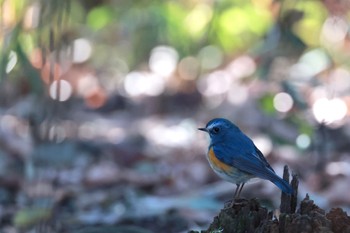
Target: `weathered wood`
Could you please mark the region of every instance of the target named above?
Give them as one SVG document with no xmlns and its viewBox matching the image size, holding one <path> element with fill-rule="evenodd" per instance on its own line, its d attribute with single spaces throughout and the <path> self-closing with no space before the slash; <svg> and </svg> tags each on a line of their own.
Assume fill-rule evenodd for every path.
<svg viewBox="0 0 350 233">
<path fill-rule="evenodd" d="M 287 195 L 286 193 L 282 192 L 281 197 L 280 212 L 283 213 L 291 213 L 291 195 Z M 284 168 L 283 179 L 289 183 L 289 175 L 290 177 L 288 166 L 284 166 Z"/>
<path fill-rule="evenodd" d="M 215 232 L 226 233 L 293 233 L 297 232 L 310 233 L 350 233 L 350 217 L 342 209 L 338 208 L 333 209 L 328 213 L 316 205 L 310 198 L 308 194 L 300 203 L 297 209 L 298 179 L 297 175 L 293 174 L 291 184 L 294 190 L 292 196 L 281 195 L 280 215 L 275 217 L 272 212 L 261 206 L 257 199 L 245 200 L 247 199 L 240 199 L 235 201 L 231 208 L 226 208 L 221 210 L 218 216 L 215 217 L 207 231 L 200 231 L 203 233 L 211 233 Z M 289 181 L 289 172 L 287 167 L 285 167 L 283 176 L 286 181 Z M 195 231 L 189 231 L 195 233 Z"/>
<path fill-rule="evenodd" d="M 296 212 L 297 204 L 298 198 L 297 200 L 298 194 L 298 190 L 299 180 L 297 175 L 295 174 L 293 174 L 292 177 L 291 185 L 293 189 L 293 195 L 291 197 L 291 204 L 290 202 L 291 209 L 291 213 L 295 213 Z"/>
</svg>

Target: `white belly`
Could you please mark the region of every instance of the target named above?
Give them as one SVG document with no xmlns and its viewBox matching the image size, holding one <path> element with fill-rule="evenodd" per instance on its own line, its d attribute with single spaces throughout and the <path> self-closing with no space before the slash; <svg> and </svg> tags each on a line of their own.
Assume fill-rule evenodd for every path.
<svg viewBox="0 0 350 233">
<path fill-rule="evenodd" d="M 243 172 L 235 168 L 231 168 L 233 169 L 229 172 L 226 172 L 222 170 L 218 169 L 211 165 L 211 166 L 214 171 L 218 176 L 226 181 L 236 184 L 246 183 L 247 181 L 253 178 L 254 178 L 254 176 Z"/>
</svg>

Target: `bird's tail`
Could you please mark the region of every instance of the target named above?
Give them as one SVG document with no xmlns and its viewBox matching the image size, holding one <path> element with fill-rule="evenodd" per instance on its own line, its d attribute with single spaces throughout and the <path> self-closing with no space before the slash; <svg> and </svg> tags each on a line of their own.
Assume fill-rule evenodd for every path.
<svg viewBox="0 0 350 233">
<path fill-rule="evenodd" d="M 290 194 L 294 193 L 293 192 L 293 188 L 287 183 L 289 182 L 287 182 L 276 175 L 271 181 L 279 188 L 285 193 Z"/>
</svg>

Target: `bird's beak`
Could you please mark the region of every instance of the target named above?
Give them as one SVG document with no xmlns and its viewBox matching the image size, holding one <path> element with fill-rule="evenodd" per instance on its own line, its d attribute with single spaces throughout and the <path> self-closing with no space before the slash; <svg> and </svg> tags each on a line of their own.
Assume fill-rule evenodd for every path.
<svg viewBox="0 0 350 233">
<path fill-rule="evenodd" d="M 208 132 L 207 128 L 198 128 L 198 130 L 205 131 L 203 132 Z"/>
</svg>

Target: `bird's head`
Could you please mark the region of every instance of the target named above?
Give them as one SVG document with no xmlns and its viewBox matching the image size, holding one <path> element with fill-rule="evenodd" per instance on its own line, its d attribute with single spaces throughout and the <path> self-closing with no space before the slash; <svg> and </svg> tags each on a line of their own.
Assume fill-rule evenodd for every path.
<svg viewBox="0 0 350 233">
<path fill-rule="evenodd" d="M 208 133 L 209 134 L 212 141 L 216 141 L 223 140 L 228 133 L 241 132 L 239 128 L 231 122 L 229 120 L 222 118 L 216 118 L 208 122 L 205 128 L 199 128 L 197 129 Z"/>
</svg>

